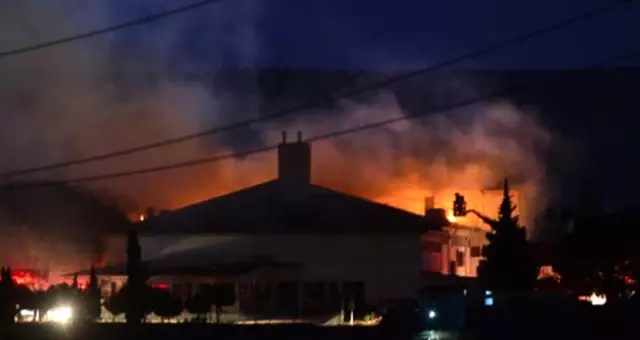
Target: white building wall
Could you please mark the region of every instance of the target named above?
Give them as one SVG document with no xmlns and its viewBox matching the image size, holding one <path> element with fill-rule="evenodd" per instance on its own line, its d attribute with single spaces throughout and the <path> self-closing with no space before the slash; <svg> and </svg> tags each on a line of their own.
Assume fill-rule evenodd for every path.
<svg viewBox="0 0 640 340">
<path fill-rule="evenodd" d="M 150 236 L 140 235 L 143 260 L 157 260 L 165 257 L 172 258 L 176 265 L 187 264 L 195 265 L 244 261 L 250 261 L 257 257 L 268 256 L 275 262 L 298 263 L 302 265 L 300 281 L 361 281 L 365 283 L 366 300 L 371 303 L 386 299 L 411 296 L 420 288 L 422 259 L 420 237 L 416 234 L 279 234 L 262 235 L 208 235 L 190 236 L 178 235 Z M 108 262 L 119 262 L 125 260 L 126 238 L 121 237 L 109 239 L 109 247 Z M 192 255 L 177 255 L 189 251 Z"/>
<path fill-rule="evenodd" d="M 482 259 L 478 254 L 471 254 L 474 247 L 478 252 L 487 243 L 485 230 L 455 225 L 446 228 L 441 232 L 431 232 L 422 236 L 423 242 L 439 243 L 438 249 L 435 249 L 433 245 L 427 246 L 423 245 L 423 265 L 424 271 L 433 272 L 438 272 L 444 274 L 454 274 L 458 276 L 471 277 L 477 277 L 477 267 Z M 459 263 L 457 256 L 458 251 L 463 254 L 463 261 Z M 451 273 L 451 262 L 455 261 L 455 269 Z"/>
</svg>

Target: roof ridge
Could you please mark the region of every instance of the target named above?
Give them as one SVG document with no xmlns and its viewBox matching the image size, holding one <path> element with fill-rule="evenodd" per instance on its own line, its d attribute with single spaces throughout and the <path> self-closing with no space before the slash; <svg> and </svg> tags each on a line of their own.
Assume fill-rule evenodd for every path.
<svg viewBox="0 0 640 340">
<path fill-rule="evenodd" d="M 420 233 L 440 228 L 441 226 L 423 216 L 400 208 L 377 202 L 373 200 L 312 183 L 297 187 L 286 185 L 277 179 L 268 181 L 157 216 L 146 221 L 148 232 L 253 234 L 288 233 L 401 233 L 405 232 Z M 301 195 L 294 195 L 288 198 L 288 190 L 306 191 Z"/>
<path fill-rule="evenodd" d="M 319 188 L 323 190 L 329 191 L 335 194 L 350 198 L 351 199 L 355 199 L 387 209 L 395 210 L 396 211 L 409 214 L 418 217 L 424 217 L 423 215 L 415 213 L 405 209 L 399 208 L 398 207 L 383 203 L 358 195 L 343 192 L 327 187 L 321 185 L 311 184 L 314 187 Z"/>
</svg>

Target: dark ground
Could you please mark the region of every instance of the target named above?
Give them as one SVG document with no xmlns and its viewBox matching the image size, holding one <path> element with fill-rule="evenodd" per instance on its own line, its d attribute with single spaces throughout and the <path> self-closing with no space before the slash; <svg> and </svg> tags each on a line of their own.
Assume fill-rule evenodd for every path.
<svg viewBox="0 0 640 340">
<path fill-rule="evenodd" d="M 137 331 L 132 331 L 122 324 L 100 324 L 102 325 L 57 327 L 52 325 L 18 325 L 9 331 L 5 330 L 0 333 L 0 339 L 27 339 L 31 340 L 50 339 L 89 339 L 93 340 L 138 339 L 179 339 L 183 340 L 200 339 L 297 339 L 317 339 L 330 340 L 353 339 L 391 339 L 395 340 L 410 339 L 448 340 L 487 339 L 493 340 L 548 339 L 629 339 L 631 333 L 620 330 L 614 331 L 599 327 L 590 327 L 586 325 L 580 328 L 567 329 L 530 325 L 526 328 L 514 329 L 488 330 L 472 332 L 423 331 L 411 334 L 396 330 L 387 330 L 377 327 L 319 327 L 303 325 L 269 326 L 179 325 L 171 324 L 157 325 L 146 325 Z"/>
<path fill-rule="evenodd" d="M 424 327 L 434 327 L 426 323 L 420 323 L 422 313 L 411 315 L 399 314 L 375 327 L 321 327 L 307 324 L 269 325 L 161 324 L 148 324 L 132 328 L 124 324 L 71 324 L 66 326 L 41 324 L 15 324 L 5 329 L 0 328 L 0 340 L 18 339 L 41 340 L 57 339 L 118 340 L 122 339 L 185 340 L 213 339 L 246 340 L 270 339 L 287 340 L 340 340 L 353 339 L 382 340 L 424 339 L 433 340 L 541 340 L 640 339 L 637 314 L 638 308 L 635 304 L 613 305 L 594 307 L 584 304 L 549 303 L 539 304 L 521 303 L 507 308 L 494 308 L 483 312 L 471 310 L 467 322 L 469 330 L 461 331 L 423 331 Z"/>
</svg>

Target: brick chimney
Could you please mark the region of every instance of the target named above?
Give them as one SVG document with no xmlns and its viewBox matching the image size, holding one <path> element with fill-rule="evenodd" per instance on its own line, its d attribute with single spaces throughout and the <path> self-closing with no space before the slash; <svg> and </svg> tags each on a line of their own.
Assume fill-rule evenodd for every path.
<svg viewBox="0 0 640 340">
<path fill-rule="evenodd" d="M 310 144 L 302 140 L 302 132 L 298 131 L 296 142 L 287 142 L 287 131 L 282 131 L 282 141 L 278 147 L 278 180 L 291 185 L 302 186 L 307 185 L 311 183 L 311 149 Z"/>
</svg>

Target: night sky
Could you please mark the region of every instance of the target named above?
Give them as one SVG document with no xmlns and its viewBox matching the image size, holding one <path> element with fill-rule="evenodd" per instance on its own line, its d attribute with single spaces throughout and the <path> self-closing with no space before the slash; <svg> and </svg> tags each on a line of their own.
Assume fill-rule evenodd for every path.
<svg viewBox="0 0 640 340">
<path fill-rule="evenodd" d="M 588 0 L 569 2 L 520 0 L 516 1 L 498 0 L 474 1 L 469 0 L 433 1 L 330 0 L 316 1 L 274 0 L 270 1 L 244 0 L 229 5 L 222 2 L 171 19 L 167 22 L 134 29 L 121 34 L 122 38 L 136 44 L 152 44 L 146 37 L 178 22 L 185 22 L 184 50 L 176 51 L 176 59 L 182 57 L 201 62 L 203 68 L 199 71 L 207 71 L 207 64 L 222 62 L 229 67 L 248 67 L 357 68 L 382 69 L 423 67 L 511 36 L 543 26 L 614 1 L 610 0 Z M 457 65 L 453 68 L 516 69 L 580 68 L 591 64 L 595 61 L 637 49 L 635 35 L 640 29 L 640 6 L 635 2 L 623 7 L 546 36 Z M 185 3 L 181 1 L 139 1 L 123 2 L 113 8 L 113 17 L 128 18 Z M 250 36 L 217 21 L 217 15 L 235 13 L 234 21 L 250 21 L 257 26 L 254 47 L 247 41 L 220 42 L 218 34 L 221 30 L 233 37 L 246 38 Z M 253 58 L 239 58 L 236 47 L 229 44 L 242 44 L 247 46 L 245 51 L 254 51 Z M 223 61 L 219 60 L 221 48 L 230 52 Z"/>
</svg>

